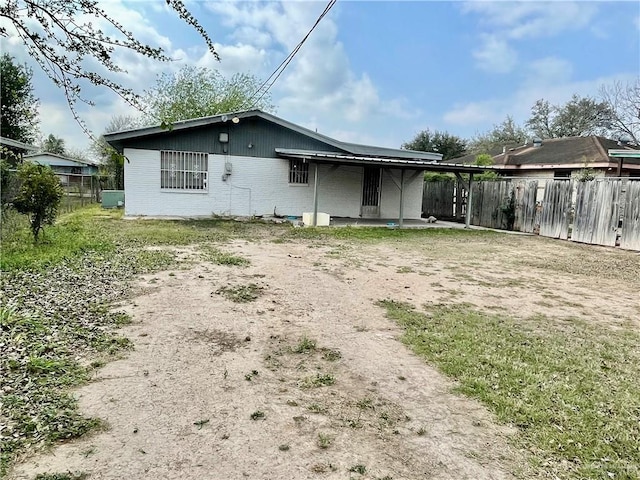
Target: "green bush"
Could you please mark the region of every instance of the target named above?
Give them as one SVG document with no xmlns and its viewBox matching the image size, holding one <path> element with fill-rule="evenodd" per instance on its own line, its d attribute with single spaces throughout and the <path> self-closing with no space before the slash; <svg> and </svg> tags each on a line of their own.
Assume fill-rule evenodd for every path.
<svg viewBox="0 0 640 480">
<path fill-rule="evenodd" d="M 13 202 L 15 208 L 18 212 L 28 215 L 32 234 L 36 243 L 44 225 L 53 225 L 57 215 L 61 199 L 64 193 L 58 178 L 50 167 L 29 162 L 25 162 L 18 169 L 18 177 L 21 183 L 18 193 Z"/>
</svg>

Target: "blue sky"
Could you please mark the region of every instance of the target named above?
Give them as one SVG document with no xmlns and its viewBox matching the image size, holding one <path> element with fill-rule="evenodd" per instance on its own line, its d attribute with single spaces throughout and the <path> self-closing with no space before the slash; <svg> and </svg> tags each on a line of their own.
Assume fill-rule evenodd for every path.
<svg viewBox="0 0 640 480">
<path fill-rule="evenodd" d="M 640 75 L 640 2 L 377 2 L 340 0 L 326 16 L 271 91 L 278 116 L 342 140 L 397 147 L 425 128 L 444 130 L 466 138 L 487 130 L 511 114 L 520 124 L 525 121 L 534 102 L 541 97 L 560 104 L 575 94 L 596 96 L 600 85 L 630 80 Z M 162 46 L 175 61 L 168 64 L 142 59 L 125 52 L 118 53 L 117 62 L 129 72 L 116 78 L 140 92 L 152 85 L 158 73 L 175 71 L 186 64 L 216 68 L 226 75 L 246 71 L 265 79 L 307 32 L 327 3 L 323 2 L 233 2 L 191 1 L 185 2 L 215 41 L 222 62 L 214 62 L 198 35 L 160 1 L 107 0 L 102 7 L 149 44 Z M 33 64 L 35 93 L 41 100 L 41 132 L 63 137 L 74 148 L 85 149 L 89 142 L 74 122 L 61 95 Z M 96 107 L 80 106 L 81 115 L 94 132 L 100 133 L 113 115 L 133 113 L 108 90 L 88 89 L 84 95 L 95 101 Z M 12 37 L 3 40 L 2 49 L 30 63 L 22 44 Z"/>
</svg>

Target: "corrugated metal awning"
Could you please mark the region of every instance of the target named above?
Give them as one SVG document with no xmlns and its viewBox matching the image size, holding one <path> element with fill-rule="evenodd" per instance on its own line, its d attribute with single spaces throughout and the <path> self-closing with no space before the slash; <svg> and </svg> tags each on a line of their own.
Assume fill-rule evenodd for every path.
<svg viewBox="0 0 640 480">
<path fill-rule="evenodd" d="M 481 173 L 485 171 L 498 170 L 495 166 L 476 166 L 460 164 L 444 163 L 436 161 L 389 157 L 357 156 L 353 155 L 329 152 L 276 148 L 275 150 L 277 155 L 284 158 L 288 158 L 308 160 L 320 163 L 326 163 L 342 165 L 375 166 L 394 168 L 406 170 L 422 170 L 442 172 L 475 173 Z"/>
</svg>

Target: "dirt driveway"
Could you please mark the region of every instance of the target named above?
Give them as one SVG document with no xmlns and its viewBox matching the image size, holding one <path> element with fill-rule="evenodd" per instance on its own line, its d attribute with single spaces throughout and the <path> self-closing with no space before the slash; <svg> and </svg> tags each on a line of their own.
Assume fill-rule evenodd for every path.
<svg viewBox="0 0 640 480">
<path fill-rule="evenodd" d="M 632 298 L 636 287 L 574 273 L 572 267 L 547 275 L 543 262 L 556 262 L 563 248 L 583 248 L 535 238 L 509 238 L 511 248 L 498 255 L 491 239 L 472 243 L 353 243 L 338 241 L 295 241 L 291 243 L 235 241 L 223 248 L 250 260 L 249 267 L 223 266 L 202 262 L 196 248 L 181 250 L 185 268 L 141 278 L 139 295 L 126 307 L 135 321 L 122 332 L 134 341 L 135 351 L 99 370 L 94 381 L 78 391 L 83 413 L 105 419 L 109 429 L 59 447 L 14 468 L 13 479 L 31 478 L 39 472 L 85 471 L 93 479 L 290 479 L 295 478 L 330 479 L 505 479 L 526 475 L 526 459 L 508 444 L 509 428 L 497 425 L 484 407 L 474 401 L 451 393 L 453 383 L 408 350 L 399 340 L 401 331 L 374 302 L 386 298 L 415 304 L 469 302 L 481 308 L 517 315 L 555 312 L 564 315 L 591 316 L 609 326 L 636 321 L 640 316 L 640 303 L 618 301 L 622 297 Z M 597 255 L 607 255 L 608 249 L 597 249 Z"/>
</svg>

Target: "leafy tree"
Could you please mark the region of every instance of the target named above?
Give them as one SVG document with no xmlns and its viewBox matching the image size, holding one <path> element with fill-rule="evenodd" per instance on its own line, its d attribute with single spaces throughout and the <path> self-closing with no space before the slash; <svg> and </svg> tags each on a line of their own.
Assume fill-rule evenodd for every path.
<svg viewBox="0 0 640 480">
<path fill-rule="evenodd" d="M 505 120 L 501 123 L 493 126 L 491 130 L 483 134 L 478 135 L 469 141 L 469 150 L 474 153 L 488 153 L 503 146 L 523 144 L 527 138 L 527 132 L 521 127 L 517 125 L 512 116 L 507 116 Z"/>
<path fill-rule="evenodd" d="M 610 119 L 611 123 L 610 127 L 613 134 L 619 138 L 630 141 L 636 145 L 640 146 L 640 76 L 633 81 L 623 85 L 621 82 L 616 82 L 610 85 L 603 85 L 600 89 L 600 96 L 603 101 L 609 108 L 611 115 Z"/>
<path fill-rule="evenodd" d="M 173 75 L 163 74 L 159 76 L 154 87 L 144 93 L 143 99 L 145 116 L 143 121 L 147 124 L 154 124 L 159 123 L 168 126 L 177 121 L 242 110 L 251 107 L 269 111 L 274 110 L 269 93 L 256 101 L 253 96 L 260 88 L 260 82 L 255 76 L 247 74 L 236 74 L 228 80 L 216 70 L 186 66 Z"/>
<path fill-rule="evenodd" d="M 538 99 L 531 110 L 531 117 L 526 123 L 527 128 L 531 130 L 534 135 L 541 139 L 554 138 L 554 127 L 552 124 L 555 107 L 550 104 L 546 99 Z"/>
<path fill-rule="evenodd" d="M 87 130 L 76 111 L 75 104 L 79 100 L 92 104 L 81 96 L 82 85 L 91 84 L 108 88 L 134 106 L 139 106 L 139 96 L 132 90 L 109 78 L 109 76 L 123 72 L 114 55 L 118 51 L 125 50 L 149 58 L 161 61 L 171 60 L 162 49 L 141 42 L 102 7 L 104 3 L 93 0 L 13 0 L 0 3 L 0 18 L 4 19 L 0 26 L 0 36 L 7 37 L 11 31 L 20 38 L 28 52 L 54 84 L 64 92 L 73 115 L 82 127 Z M 167 5 L 176 12 L 179 17 L 198 32 L 215 58 L 219 58 L 212 41 L 195 17 L 189 12 L 181 0 L 166 0 Z"/>
<path fill-rule="evenodd" d="M 50 167 L 29 162 L 25 162 L 18 168 L 18 177 L 21 183 L 17 196 L 12 203 L 17 211 L 29 216 L 30 227 L 36 243 L 45 224 L 53 225 L 57 214 L 63 191 L 58 178 Z"/>
<path fill-rule="evenodd" d="M 531 109 L 532 114 L 526 125 L 536 136 L 542 139 L 568 137 L 574 136 L 607 135 L 611 123 L 612 111 L 606 102 L 599 102 L 589 97 L 581 97 L 574 94 L 571 99 L 563 105 L 552 105 L 547 101 L 543 99 L 538 100 Z"/>
<path fill-rule="evenodd" d="M 94 155 L 100 159 L 101 165 L 101 182 L 105 188 L 108 176 L 113 178 L 114 184 L 108 188 L 114 188 L 120 190 L 124 190 L 124 156 L 111 147 L 104 139 L 104 134 L 110 133 L 135 127 L 139 125 L 139 119 L 129 116 L 114 116 L 106 127 L 103 135 L 101 135 L 92 142 L 91 149 Z"/>
<path fill-rule="evenodd" d="M 465 140 L 445 132 L 436 131 L 432 132 L 428 129 L 418 133 L 412 141 L 403 144 L 401 148 L 412 150 L 439 153 L 443 155 L 443 160 L 447 160 L 464 155 L 466 151 L 466 145 Z"/>
<path fill-rule="evenodd" d="M 1 112 L 0 131 L 2 136 L 26 143 L 32 143 L 36 137 L 38 122 L 38 102 L 33 93 L 32 79 L 33 73 L 26 65 L 17 65 L 13 57 L 4 53 L 0 58 L 0 79 Z"/>
<path fill-rule="evenodd" d="M 480 166 L 487 166 L 494 165 L 494 161 L 492 156 L 488 154 L 477 154 L 473 165 Z M 486 171 L 479 174 L 474 177 L 477 181 L 486 181 L 495 180 L 501 177 L 497 172 L 493 171 Z"/>
<path fill-rule="evenodd" d="M 477 154 L 475 160 L 474 165 L 481 166 L 486 166 L 493 165 L 494 161 L 491 155 L 487 154 Z"/>
<path fill-rule="evenodd" d="M 65 143 L 63 138 L 59 138 L 52 134 L 48 134 L 50 135 L 42 142 L 41 150 L 44 152 L 61 155 L 66 155 Z"/>
</svg>

